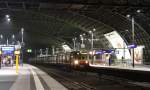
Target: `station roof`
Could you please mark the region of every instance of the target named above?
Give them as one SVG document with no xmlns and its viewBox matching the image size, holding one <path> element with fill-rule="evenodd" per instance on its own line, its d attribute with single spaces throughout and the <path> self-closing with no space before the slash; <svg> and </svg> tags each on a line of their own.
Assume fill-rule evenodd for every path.
<svg viewBox="0 0 150 90">
<path fill-rule="evenodd" d="M 103 34 L 111 31 L 115 30 L 121 33 L 123 31 L 132 29 L 131 28 L 131 21 L 125 16 L 128 15 L 135 17 L 136 25 L 135 29 L 138 31 L 146 32 L 146 33 L 142 35 L 145 36 L 145 34 L 149 36 L 150 30 L 149 32 L 150 24 L 150 1 L 148 0 L 0 0 L 0 19 L 1 17 L 0 24 L 0 33 L 4 35 L 6 38 L 4 39 L 10 38 L 12 34 L 15 34 L 16 38 L 20 39 L 21 41 L 20 30 L 23 26 L 24 30 L 24 39 L 27 47 L 33 47 L 38 48 L 45 47 L 49 47 L 52 45 L 59 45 L 63 43 L 67 43 L 68 45 L 73 46 L 73 44 L 72 39 L 75 37 L 80 38 L 79 35 L 84 33 L 88 34 L 88 31 L 92 30 L 94 27 L 96 30 L 95 37 L 99 38 L 99 39 L 103 38 Z M 4 18 L 5 18 L 6 13 L 10 15 L 11 21 L 9 24 L 6 23 Z M 94 44 L 98 46 L 104 48 L 106 44 L 98 44 L 105 40 L 106 39 L 102 39 Z M 139 42 L 137 43 L 142 43 L 147 42 L 143 40 L 143 42 Z M 87 39 L 91 36 L 87 35 Z M 129 37 L 124 37 L 127 38 Z"/>
</svg>

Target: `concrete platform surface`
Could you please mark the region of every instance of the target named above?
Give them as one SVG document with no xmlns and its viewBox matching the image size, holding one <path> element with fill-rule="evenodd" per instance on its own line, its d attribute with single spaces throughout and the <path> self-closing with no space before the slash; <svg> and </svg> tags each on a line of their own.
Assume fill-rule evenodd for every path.
<svg viewBox="0 0 150 90">
<path fill-rule="evenodd" d="M 0 70 L 0 90 L 69 90 L 66 88 L 54 79 L 48 75 L 48 74 L 36 67 L 28 64 L 24 64 L 22 68 L 22 66 L 19 67 L 19 71 L 18 75 L 16 72 L 16 68 L 15 66 L 13 67 L 2 67 Z"/>
<path fill-rule="evenodd" d="M 135 65 L 134 69 L 132 66 L 120 65 L 116 66 L 118 65 L 114 66 L 102 65 L 96 65 L 90 64 L 91 67 L 97 67 L 110 68 L 118 69 L 122 69 L 126 70 L 124 69 L 129 70 L 141 71 L 145 71 L 150 72 L 150 65 Z"/>
</svg>

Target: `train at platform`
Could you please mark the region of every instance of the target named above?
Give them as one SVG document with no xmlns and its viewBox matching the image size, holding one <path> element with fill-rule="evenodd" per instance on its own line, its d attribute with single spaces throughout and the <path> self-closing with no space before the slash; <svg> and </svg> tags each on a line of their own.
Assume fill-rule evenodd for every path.
<svg viewBox="0 0 150 90">
<path fill-rule="evenodd" d="M 60 53 L 59 53 L 55 55 L 40 55 L 35 58 L 30 59 L 31 64 L 32 63 L 41 64 L 47 64 L 60 65 L 67 66 L 68 68 L 68 66 L 72 69 L 84 69 L 89 67 L 89 61 L 88 57 L 89 58 L 87 54 L 87 52 L 75 51 L 71 51 L 73 52 L 62 53 L 64 52 Z"/>
</svg>

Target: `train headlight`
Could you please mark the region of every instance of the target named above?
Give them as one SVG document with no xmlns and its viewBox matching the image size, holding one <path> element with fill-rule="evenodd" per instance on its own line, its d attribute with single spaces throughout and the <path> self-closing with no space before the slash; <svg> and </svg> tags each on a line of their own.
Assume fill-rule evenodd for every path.
<svg viewBox="0 0 150 90">
<path fill-rule="evenodd" d="M 88 64 L 89 62 L 88 63 L 87 59 L 85 63 Z"/>
<path fill-rule="evenodd" d="M 78 65 L 79 63 L 78 59 L 77 61 L 76 59 L 74 62 L 75 65 Z"/>
</svg>

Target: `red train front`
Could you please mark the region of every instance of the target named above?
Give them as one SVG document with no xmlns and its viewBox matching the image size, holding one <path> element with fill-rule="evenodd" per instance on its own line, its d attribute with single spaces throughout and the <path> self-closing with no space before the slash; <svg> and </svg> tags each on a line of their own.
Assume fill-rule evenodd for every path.
<svg viewBox="0 0 150 90">
<path fill-rule="evenodd" d="M 88 67 L 89 65 L 88 57 L 87 53 L 82 53 L 84 52 L 75 51 L 77 52 L 71 52 L 71 65 L 73 69 L 84 69 Z"/>
</svg>

